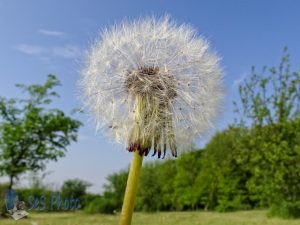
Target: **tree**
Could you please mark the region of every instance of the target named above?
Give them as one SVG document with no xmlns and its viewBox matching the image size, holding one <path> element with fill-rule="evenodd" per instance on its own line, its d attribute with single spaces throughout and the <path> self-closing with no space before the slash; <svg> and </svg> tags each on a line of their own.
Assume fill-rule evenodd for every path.
<svg viewBox="0 0 300 225">
<path fill-rule="evenodd" d="M 0 98 L 0 175 L 7 175 L 10 179 L 9 188 L 12 188 L 14 180 L 27 171 L 36 171 L 44 169 L 46 162 L 54 160 L 55 161 L 64 156 L 66 151 L 66 147 L 73 141 L 77 141 L 77 135 L 81 122 L 68 116 L 61 110 L 55 108 L 51 109 L 49 105 L 52 103 L 54 97 L 58 97 L 58 94 L 52 89 L 60 85 L 60 81 L 53 75 L 48 75 L 47 81 L 43 84 L 36 84 L 27 86 L 22 84 L 15 85 L 23 90 L 27 94 L 27 98 L 18 99 L 16 98 L 7 99 L 3 97 Z"/>
<path fill-rule="evenodd" d="M 284 50 L 282 59 L 278 67 L 273 67 L 269 69 L 265 66 L 260 74 L 259 74 L 253 66 L 251 77 L 239 86 L 240 102 L 240 107 L 237 102 L 233 102 L 236 107 L 236 111 L 241 117 L 242 123 L 249 122 L 251 126 L 260 126 L 285 122 L 295 117 L 299 116 L 300 104 L 300 72 L 291 72 L 291 68 L 289 56 L 286 47 Z"/>
<path fill-rule="evenodd" d="M 243 128 L 230 127 L 220 132 L 216 133 L 208 143 L 203 150 L 202 156 L 200 160 L 200 171 L 196 180 L 196 187 L 195 194 L 206 210 L 216 209 L 219 211 L 229 211 L 237 209 L 242 209 L 249 208 L 250 203 L 247 197 L 246 183 L 249 178 L 249 174 L 247 170 L 247 164 L 241 163 L 241 158 L 244 158 L 244 154 L 248 152 L 243 145 L 243 140 L 248 133 L 248 130 Z"/>
<path fill-rule="evenodd" d="M 104 189 L 103 198 L 105 200 L 111 200 L 106 202 L 110 209 L 111 208 L 115 208 L 112 210 L 117 210 L 121 209 L 123 200 L 124 198 L 124 194 L 126 186 L 128 175 L 128 171 L 124 170 L 121 171 L 117 173 L 114 173 L 110 175 L 106 178 L 107 182 L 108 183 L 104 185 Z M 103 205 L 105 209 L 106 204 L 103 204 Z M 113 206 L 115 207 L 111 207 L 111 205 Z"/>
<path fill-rule="evenodd" d="M 159 183 L 161 187 L 160 198 L 161 202 L 160 203 L 160 210 L 175 210 L 176 208 L 176 200 L 174 182 L 177 173 L 176 164 L 176 160 L 171 159 L 165 160 L 163 161 L 165 162 L 158 164 L 158 168 L 156 168 L 157 172 L 157 176 L 155 180 Z M 179 158 L 181 157 L 180 155 Z M 149 187 L 144 187 L 147 188 Z"/>
<path fill-rule="evenodd" d="M 80 199 L 81 205 L 83 208 L 87 203 L 85 197 L 86 193 L 86 189 L 91 186 L 91 184 L 85 181 L 77 179 L 69 179 L 71 180 L 66 180 L 62 186 L 61 190 L 62 196 L 62 197 L 67 198 L 73 198 Z"/>
<path fill-rule="evenodd" d="M 196 179 L 200 171 L 200 161 L 202 154 L 202 150 L 195 150 L 187 153 L 184 153 L 177 159 L 176 164 L 176 174 L 174 174 L 174 183 L 176 207 L 178 210 L 194 209 L 197 207 L 196 196 L 195 197 L 197 187 L 195 184 Z"/>
<path fill-rule="evenodd" d="M 136 208 L 145 211 L 156 211 L 160 209 L 162 204 L 162 201 L 161 184 L 159 181 L 159 175 L 164 171 L 160 171 L 160 167 L 159 162 L 151 162 L 153 163 L 148 163 L 143 166 L 141 174 L 141 180 L 139 186 L 139 190 L 137 196 L 137 201 Z"/>
<path fill-rule="evenodd" d="M 283 211 L 282 206 L 289 206 L 288 211 L 293 212 L 291 204 L 298 210 L 300 203 L 300 175 L 299 170 L 300 148 L 300 132 L 299 128 L 300 124 L 299 116 L 300 104 L 300 73 L 296 71 L 291 71 L 289 56 L 286 48 L 279 66 L 268 69 L 265 67 L 262 73 L 257 73 L 254 67 L 250 78 L 240 85 L 239 89 L 240 93 L 240 106 L 236 102 L 237 111 L 240 115 L 242 119 L 240 125 L 250 128 L 249 135 L 245 141 L 248 151 L 245 151 L 241 158 L 242 164 L 248 165 L 250 176 L 247 185 L 251 199 L 257 202 L 261 206 L 273 206 L 277 207 L 278 211 Z"/>
</svg>

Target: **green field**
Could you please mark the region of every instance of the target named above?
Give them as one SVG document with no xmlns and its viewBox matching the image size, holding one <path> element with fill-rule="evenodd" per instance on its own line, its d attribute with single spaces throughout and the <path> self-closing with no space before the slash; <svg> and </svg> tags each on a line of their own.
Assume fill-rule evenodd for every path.
<svg viewBox="0 0 300 225">
<path fill-rule="evenodd" d="M 296 225 L 300 225 L 300 220 L 286 220 L 275 218 L 268 218 L 266 215 L 266 211 L 240 211 L 242 212 L 224 213 L 196 212 L 171 212 L 149 213 L 137 213 L 134 215 L 133 222 L 134 225 L 155 225 L 159 224 L 174 225 Z M 76 213 L 52 213 L 48 214 L 44 213 L 34 214 L 30 214 L 29 218 L 16 221 L 9 219 L 2 219 L 0 222 L 1 225 L 70 225 L 115 225 L 118 221 L 118 215 L 89 215 L 79 212 Z"/>
</svg>

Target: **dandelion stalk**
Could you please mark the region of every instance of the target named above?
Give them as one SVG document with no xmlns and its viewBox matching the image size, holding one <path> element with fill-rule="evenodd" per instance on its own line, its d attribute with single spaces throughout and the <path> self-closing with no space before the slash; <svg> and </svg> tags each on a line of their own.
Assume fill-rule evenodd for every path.
<svg viewBox="0 0 300 225">
<path fill-rule="evenodd" d="M 134 205 L 137 191 L 139 180 L 141 168 L 142 166 L 143 156 L 140 155 L 138 151 L 134 151 L 133 157 L 130 169 L 125 193 L 123 205 L 121 213 L 119 225 L 130 225 L 131 223 L 133 213 L 134 209 Z"/>
</svg>

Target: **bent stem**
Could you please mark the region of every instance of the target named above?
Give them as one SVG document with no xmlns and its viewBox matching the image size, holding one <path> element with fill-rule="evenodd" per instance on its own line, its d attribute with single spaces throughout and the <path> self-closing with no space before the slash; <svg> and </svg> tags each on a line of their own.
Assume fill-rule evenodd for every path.
<svg viewBox="0 0 300 225">
<path fill-rule="evenodd" d="M 142 165 L 143 157 L 138 153 L 140 152 L 136 150 L 133 155 L 132 163 L 131 164 L 128 178 L 126 188 L 123 205 L 122 208 L 119 225 L 130 225 L 131 223 L 133 213 L 138 184 L 139 182 L 140 173 Z"/>
</svg>

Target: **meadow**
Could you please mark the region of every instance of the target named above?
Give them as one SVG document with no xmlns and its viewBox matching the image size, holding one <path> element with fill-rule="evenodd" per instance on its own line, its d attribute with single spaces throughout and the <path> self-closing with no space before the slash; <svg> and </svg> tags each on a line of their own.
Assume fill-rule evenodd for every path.
<svg viewBox="0 0 300 225">
<path fill-rule="evenodd" d="M 243 211 L 226 213 L 204 212 L 168 212 L 146 213 L 136 213 L 135 212 L 132 225 L 155 225 L 159 224 L 170 225 L 263 225 L 296 225 L 300 224 L 300 220 L 287 220 L 276 218 L 267 218 L 267 212 L 263 210 L 254 210 L 252 211 Z M 31 213 L 28 218 L 15 221 L 12 219 L 0 219 L 0 225 L 78 225 L 114 225 L 118 223 L 118 215 L 104 215 L 100 214 L 94 215 L 88 215 L 81 212 L 77 212 L 73 213 Z"/>
</svg>

